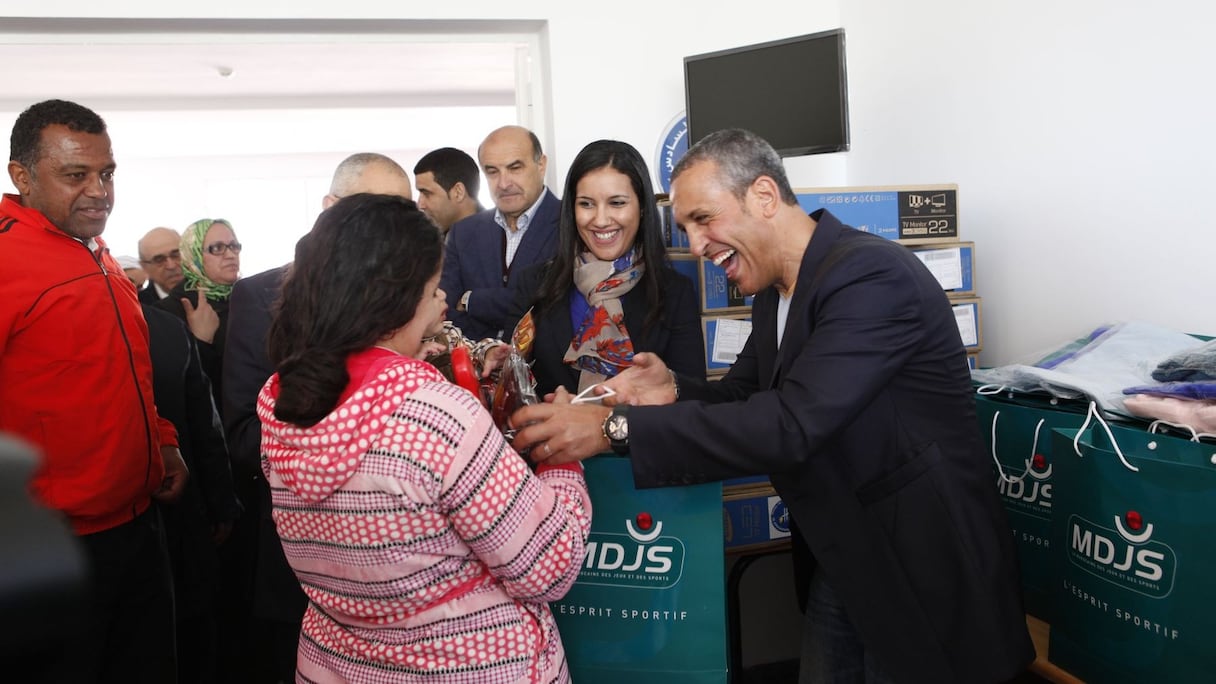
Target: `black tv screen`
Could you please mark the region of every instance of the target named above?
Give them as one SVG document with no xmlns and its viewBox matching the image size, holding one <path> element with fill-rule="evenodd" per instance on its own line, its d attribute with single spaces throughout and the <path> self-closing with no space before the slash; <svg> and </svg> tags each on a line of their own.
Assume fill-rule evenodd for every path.
<svg viewBox="0 0 1216 684">
<path fill-rule="evenodd" d="M 726 128 L 745 128 L 766 139 L 783 157 L 849 150 L 849 137 L 844 30 L 835 29 L 808 35 L 687 57 L 684 61 L 686 106 L 689 142 L 693 144 L 713 132 Z"/>
</svg>

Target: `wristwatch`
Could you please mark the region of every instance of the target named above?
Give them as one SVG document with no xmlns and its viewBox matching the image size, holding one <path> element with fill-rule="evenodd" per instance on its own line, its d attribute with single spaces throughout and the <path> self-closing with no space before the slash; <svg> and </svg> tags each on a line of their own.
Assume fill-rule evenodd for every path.
<svg viewBox="0 0 1216 684">
<path fill-rule="evenodd" d="M 615 406 L 604 422 L 602 427 L 604 436 L 608 441 L 613 451 L 619 454 L 627 454 L 629 450 L 629 435 L 627 413 L 630 406 L 622 404 Z"/>
<path fill-rule="evenodd" d="M 465 291 L 459 300 L 457 306 L 457 311 L 463 312 L 467 311 L 469 299 L 470 299 L 471 291 Z"/>
</svg>

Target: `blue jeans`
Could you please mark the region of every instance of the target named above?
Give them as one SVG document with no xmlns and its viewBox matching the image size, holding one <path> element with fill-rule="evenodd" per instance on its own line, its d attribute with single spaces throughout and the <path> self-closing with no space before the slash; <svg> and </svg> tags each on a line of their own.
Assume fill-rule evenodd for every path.
<svg viewBox="0 0 1216 684">
<path fill-rule="evenodd" d="M 895 681 L 882 672 L 872 655 L 864 646 L 836 593 L 824 580 L 822 572 L 815 572 L 811 580 L 804 621 L 800 663 L 799 684 L 885 684 Z"/>
</svg>

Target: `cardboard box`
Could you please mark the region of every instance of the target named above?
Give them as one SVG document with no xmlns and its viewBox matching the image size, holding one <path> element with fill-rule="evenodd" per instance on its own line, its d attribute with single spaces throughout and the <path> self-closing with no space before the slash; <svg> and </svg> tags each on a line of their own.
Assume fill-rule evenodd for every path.
<svg viewBox="0 0 1216 684">
<path fill-rule="evenodd" d="M 967 353 L 967 357 L 969 368 L 973 370 L 979 369 L 981 367 L 979 364 L 979 351 Z"/>
<path fill-rule="evenodd" d="M 728 281 L 724 268 L 715 265 L 710 259 L 701 258 L 700 262 L 698 286 L 700 291 L 700 305 L 702 313 L 745 311 L 750 310 L 754 297 L 743 295 L 736 286 Z"/>
<path fill-rule="evenodd" d="M 703 297 L 700 279 L 700 258 L 688 253 L 680 253 L 672 252 L 667 255 L 674 269 L 679 273 L 690 279 L 694 288 L 697 292 L 697 300 L 701 301 Z"/>
<path fill-rule="evenodd" d="M 974 273 L 975 269 L 974 242 L 959 242 L 913 246 L 909 247 L 934 275 L 950 297 L 969 297 L 975 294 Z"/>
<path fill-rule="evenodd" d="M 724 543 L 726 549 L 738 549 L 752 546 L 767 545 L 786 540 L 790 537 L 789 514 L 784 502 L 776 495 L 771 486 L 723 496 L 723 521 Z"/>
<path fill-rule="evenodd" d="M 724 495 L 757 487 L 771 487 L 769 479 L 767 475 L 753 475 L 727 479 L 722 482 L 723 490 Z"/>
<path fill-rule="evenodd" d="M 954 183 L 945 185 L 811 188 L 794 189 L 800 205 L 808 213 L 825 208 L 843 223 L 888 239 L 915 244 L 958 241 L 960 235 L 958 219 L 958 187 Z"/>
<path fill-rule="evenodd" d="M 677 252 L 688 252 L 689 246 L 687 234 L 678 228 L 673 217 L 669 195 L 665 193 L 660 193 L 655 195 L 666 244 L 669 250 Z"/>
<path fill-rule="evenodd" d="M 982 347 L 982 315 L 981 298 L 977 297 L 952 300 L 951 304 L 963 343 L 968 352 L 979 352 Z"/>
<path fill-rule="evenodd" d="M 706 347 L 707 374 L 711 375 L 725 373 L 733 363 L 734 356 L 743 345 L 750 333 L 751 316 L 750 312 L 715 316 L 702 316 L 702 324 Z M 716 350 L 718 358 L 714 359 Z"/>
</svg>

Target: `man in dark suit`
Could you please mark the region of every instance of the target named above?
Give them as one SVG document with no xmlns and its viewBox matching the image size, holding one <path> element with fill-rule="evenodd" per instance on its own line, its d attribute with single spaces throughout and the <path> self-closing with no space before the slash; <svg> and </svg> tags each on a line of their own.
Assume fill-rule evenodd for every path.
<svg viewBox="0 0 1216 684">
<path fill-rule="evenodd" d="M 154 304 L 165 297 L 184 279 L 181 267 L 180 234 L 169 228 L 159 227 L 151 230 L 138 241 L 139 260 L 149 279 L 148 285 L 139 291 L 139 301 L 144 304 Z"/>
<path fill-rule="evenodd" d="M 534 133 L 520 126 L 507 126 L 493 131 L 479 147 L 478 158 L 493 195 L 495 208 L 478 213 L 454 224 L 449 233 L 440 285 L 447 295 L 450 319 L 470 339 L 502 337 L 504 321 L 514 296 L 514 289 L 519 273 L 531 264 L 543 262 L 553 257 L 556 249 L 560 202 L 545 186 L 544 177 L 547 160 Z"/>
<path fill-rule="evenodd" d="M 807 549 L 806 602 L 800 682 L 1007 682 L 1035 657 L 1024 619 L 1014 546 L 978 432 L 965 353 L 949 302 L 936 280 L 904 246 L 846 227 L 823 209 L 809 216 L 800 209 L 778 156 L 766 142 L 747 131 L 727 130 L 710 135 L 691 149 L 673 172 L 674 217 L 688 232 L 692 251 L 723 266 L 729 279 L 747 293 L 755 293 L 752 333 L 727 376 L 718 383 L 671 373 L 654 355 L 638 355 L 634 366 L 609 382 L 621 402 L 611 409 L 583 404 L 527 406 L 511 418 L 515 426 L 544 421 L 519 430 L 514 446 L 560 463 L 612 448 L 629 454 L 637 486 L 672 486 L 752 474 L 768 474 L 796 522 L 795 543 Z"/>
<path fill-rule="evenodd" d="M 270 494 L 260 467 L 260 422 L 256 414 L 256 400 L 262 386 L 275 371 L 266 354 L 266 337 L 288 264 L 236 281 L 229 302 L 229 326 L 223 370 L 224 426 L 241 497 L 247 510 L 229 545 L 239 570 L 246 572 L 240 583 L 241 594 L 226 599 L 238 602 L 244 613 L 227 615 L 235 633 L 228 636 L 232 653 L 223 653 L 227 675 L 251 682 L 293 681 L 299 632 L 307 600 L 285 558 L 271 515 Z M 395 161 L 378 153 L 360 153 L 349 156 L 337 166 L 328 194 L 321 201 L 325 210 L 348 195 L 366 192 L 397 195 L 409 199 L 413 193 L 407 174 Z"/>
</svg>

